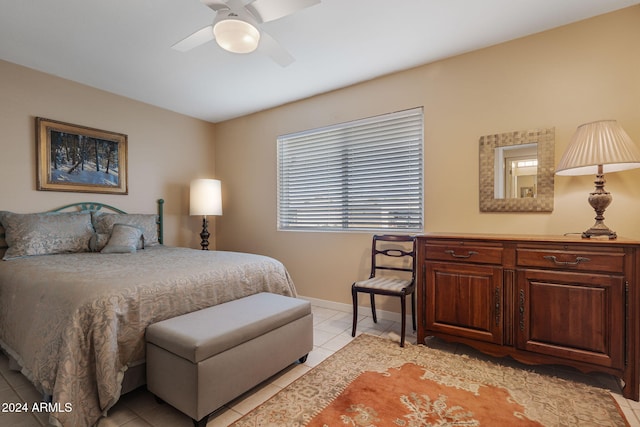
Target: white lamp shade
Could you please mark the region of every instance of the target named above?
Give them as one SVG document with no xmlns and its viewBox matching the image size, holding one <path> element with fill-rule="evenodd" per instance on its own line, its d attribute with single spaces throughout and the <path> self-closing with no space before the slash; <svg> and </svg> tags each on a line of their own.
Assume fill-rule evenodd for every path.
<svg viewBox="0 0 640 427">
<path fill-rule="evenodd" d="M 603 120 L 584 124 L 578 127 L 572 138 L 570 144 L 561 159 L 556 170 L 556 175 L 596 175 L 598 170 L 598 165 L 603 165 L 603 173 L 621 171 L 640 167 L 640 151 L 628 135 L 615 120 Z"/>
<path fill-rule="evenodd" d="M 217 43 L 225 50 L 235 53 L 249 53 L 254 51 L 258 46 L 260 38 L 260 34 L 256 27 L 250 23 L 242 20 L 229 18 L 220 21 L 215 24 L 213 28 L 213 32 Z"/>
<path fill-rule="evenodd" d="M 190 215 L 222 215 L 221 187 L 221 183 L 219 180 L 209 179 L 194 179 L 190 185 Z"/>
</svg>

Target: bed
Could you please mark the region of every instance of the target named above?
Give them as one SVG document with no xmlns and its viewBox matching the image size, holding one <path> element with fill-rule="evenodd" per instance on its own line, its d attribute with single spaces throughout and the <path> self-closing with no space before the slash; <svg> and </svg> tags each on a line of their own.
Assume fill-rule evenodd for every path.
<svg viewBox="0 0 640 427">
<path fill-rule="evenodd" d="M 51 402 L 50 423 L 64 427 L 91 426 L 116 403 L 123 392 L 143 382 L 140 378 L 127 382 L 128 372 L 139 371 L 145 360 L 144 332 L 147 326 L 155 322 L 260 292 L 269 292 L 296 297 L 295 287 L 285 267 L 276 259 L 253 254 L 219 251 L 204 251 L 162 245 L 162 201 L 159 201 L 157 215 L 131 215 L 110 206 L 97 203 L 84 203 L 69 205 L 50 213 L 18 214 L 0 211 L 0 275 L 0 345 L 5 353 L 18 364 L 22 372 Z"/>
</svg>

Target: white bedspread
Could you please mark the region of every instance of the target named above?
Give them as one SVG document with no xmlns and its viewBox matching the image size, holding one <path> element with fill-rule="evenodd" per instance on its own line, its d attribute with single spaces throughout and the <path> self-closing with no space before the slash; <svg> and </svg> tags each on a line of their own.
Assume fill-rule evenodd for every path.
<svg viewBox="0 0 640 427">
<path fill-rule="evenodd" d="M 280 262 L 268 257 L 250 254 L 155 246 L 130 254 L 111 254 L 89 253 L 38 256 L 0 262 L 0 345 L 23 366 L 22 372 L 42 391 L 51 395 L 64 411 L 51 413 L 50 422 L 67 427 L 90 426 L 119 399 L 123 374 L 127 366 L 145 360 L 144 330 L 151 323 L 263 291 L 295 297 L 295 288 L 285 268 Z"/>
</svg>

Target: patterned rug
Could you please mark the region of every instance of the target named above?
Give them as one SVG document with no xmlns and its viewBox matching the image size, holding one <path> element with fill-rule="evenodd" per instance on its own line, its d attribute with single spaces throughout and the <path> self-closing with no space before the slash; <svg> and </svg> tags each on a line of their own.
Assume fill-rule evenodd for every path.
<svg viewBox="0 0 640 427">
<path fill-rule="evenodd" d="M 404 349 L 391 340 L 363 334 L 234 424 L 233 427 L 260 426 L 307 426 L 311 427 L 354 426 L 378 427 L 387 426 L 425 427 L 484 426 L 498 427 L 525 426 L 628 426 L 615 401 L 606 390 L 521 369 L 476 359 L 422 346 L 408 345 Z"/>
</svg>

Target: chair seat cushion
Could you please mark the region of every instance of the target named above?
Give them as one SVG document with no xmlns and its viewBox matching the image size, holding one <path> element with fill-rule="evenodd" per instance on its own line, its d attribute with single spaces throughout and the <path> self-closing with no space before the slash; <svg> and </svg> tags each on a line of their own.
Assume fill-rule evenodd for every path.
<svg viewBox="0 0 640 427">
<path fill-rule="evenodd" d="M 358 288 L 364 288 L 380 290 L 391 291 L 395 291 L 399 292 L 411 285 L 411 281 L 392 277 L 374 277 L 366 280 L 355 282 L 354 286 Z"/>
</svg>

